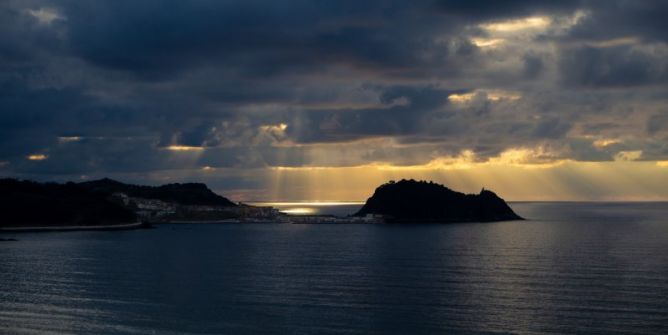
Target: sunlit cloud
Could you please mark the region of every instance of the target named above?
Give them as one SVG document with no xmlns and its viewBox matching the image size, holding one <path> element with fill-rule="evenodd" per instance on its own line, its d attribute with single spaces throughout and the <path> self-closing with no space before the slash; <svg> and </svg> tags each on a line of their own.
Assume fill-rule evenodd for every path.
<svg viewBox="0 0 668 335">
<path fill-rule="evenodd" d="M 196 146 L 175 145 L 171 145 L 163 148 L 170 151 L 183 152 L 199 152 L 204 150 L 204 147 Z"/>
<path fill-rule="evenodd" d="M 257 146 L 266 145 L 288 147 L 292 146 L 293 142 L 289 140 L 286 134 L 286 130 L 288 129 L 288 124 L 284 123 L 279 123 L 277 124 L 270 124 L 259 126 L 257 135 L 248 143 L 245 145 Z"/>
<path fill-rule="evenodd" d="M 478 47 L 485 48 L 491 48 L 496 47 L 504 43 L 506 39 L 498 38 L 481 38 L 477 37 L 479 38 L 473 38 L 472 37 L 471 42 Z"/>
<path fill-rule="evenodd" d="M 259 127 L 259 130 L 262 132 L 273 135 L 277 137 L 285 137 L 285 133 L 286 129 L 287 131 L 288 125 L 284 123 L 278 123 L 280 124 L 268 125 L 264 125 Z"/>
<path fill-rule="evenodd" d="M 474 93 L 468 93 L 464 94 L 453 94 L 449 96 L 448 95 L 448 100 L 454 103 L 465 103 L 471 101 L 475 95 Z"/>
<path fill-rule="evenodd" d="M 598 139 L 593 142 L 593 146 L 600 149 L 607 147 L 611 145 L 622 143 L 622 141 L 618 139 Z"/>
<path fill-rule="evenodd" d="M 287 129 L 288 125 L 284 123 L 279 123 L 281 124 L 272 125 L 268 125 L 260 126 L 260 129 L 264 131 L 275 132 L 283 132 Z"/>
<path fill-rule="evenodd" d="M 495 21 L 479 24 L 477 27 L 485 31 L 485 35 L 471 38 L 471 43 L 481 48 L 488 48 L 493 49 L 500 46 L 510 46 L 517 47 L 517 50 L 524 50 L 531 45 L 526 44 L 533 41 L 536 36 L 548 34 L 554 36 L 562 36 L 566 34 L 584 18 L 588 15 L 585 11 L 578 10 L 574 14 L 566 16 L 535 16 L 509 20 L 499 21 Z"/>
<path fill-rule="evenodd" d="M 633 151 L 621 151 L 617 153 L 613 158 L 617 161 L 635 161 L 639 159 L 642 155 L 642 151 L 640 150 L 637 150 Z"/>
<path fill-rule="evenodd" d="M 493 91 L 487 91 L 487 99 L 493 101 L 498 101 L 507 100 L 511 101 L 518 100 L 522 97 L 520 93 L 507 91 L 495 90 L 491 90 Z"/>
<path fill-rule="evenodd" d="M 66 17 L 60 14 L 57 10 L 50 8 L 41 8 L 36 10 L 31 9 L 27 10 L 27 13 L 36 19 L 40 24 L 45 25 L 49 25 L 53 22 L 59 20 L 66 20 Z"/>
<path fill-rule="evenodd" d="M 432 160 L 425 164 L 415 165 L 405 165 L 407 166 L 389 164 L 385 163 L 381 164 L 374 164 L 368 165 L 376 168 L 381 171 L 395 171 L 444 170 L 454 170 L 469 169 L 474 167 L 476 158 L 472 150 L 463 150 L 458 156 L 450 157 L 443 157 Z"/>
<path fill-rule="evenodd" d="M 526 18 L 488 23 L 480 25 L 483 29 L 493 32 L 512 32 L 529 29 L 544 28 L 549 26 L 552 20 L 548 17 L 542 16 L 538 16 L 536 17 L 528 17 Z"/>
<path fill-rule="evenodd" d="M 513 101 L 518 100 L 522 98 L 521 94 L 517 92 L 508 91 L 504 90 L 476 90 L 473 92 L 461 94 L 452 94 L 448 96 L 448 100 L 453 103 L 461 104 L 470 102 L 479 97 L 484 100 L 487 100 L 495 102 L 502 101 Z"/>
<path fill-rule="evenodd" d="M 42 161 L 48 159 L 48 155 L 42 154 L 32 154 L 25 157 L 29 160 L 34 161 Z"/>
<path fill-rule="evenodd" d="M 566 160 L 559 159 L 556 154 L 553 154 L 541 147 L 535 148 L 516 148 L 505 150 L 498 156 L 490 158 L 486 163 L 493 165 L 504 165 L 528 168 L 547 168 L 562 164 Z"/>
<path fill-rule="evenodd" d="M 608 40 L 600 41 L 596 41 L 585 43 L 588 45 L 596 47 L 603 47 L 601 48 L 618 46 L 639 44 L 640 40 L 635 37 L 624 37 L 618 38 Z"/>
</svg>

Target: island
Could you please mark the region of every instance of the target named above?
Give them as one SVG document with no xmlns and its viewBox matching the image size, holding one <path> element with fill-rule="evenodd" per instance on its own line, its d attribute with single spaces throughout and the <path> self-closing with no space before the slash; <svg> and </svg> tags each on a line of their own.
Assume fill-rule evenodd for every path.
<svg viewBox="0 0 668 335">
<path fill-rule="evenodd" d="M 464 222 L 486 222 L 516 220 L 524 219 L 515 213 L 504 200 L 491 191 L 483 189 L 479 194 L 466 194 L 454 191 L 442 185 L 429 181 L 401 180 L 397 182 L 391 181 L 378 187 L 365 204 L 354 216 L 368 218 L 390 223 L 441 223 Z"/>
</svg>

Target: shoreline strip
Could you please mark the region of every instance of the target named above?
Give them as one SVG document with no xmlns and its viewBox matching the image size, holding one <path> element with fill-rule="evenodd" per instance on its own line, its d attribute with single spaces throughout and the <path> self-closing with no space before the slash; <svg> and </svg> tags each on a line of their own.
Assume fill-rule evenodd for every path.
<svg viewBox="0 0 668 335">
<path fill-rule="evenodd" d="M 96 230 L 100 231 L 119 230 L 126 230 L 140 228 L 144 227 L 144 224 L 141 222 L 134 222 L 136 223 L 113 225 L 85 226 L 52 226 L 30 227 L 10 227 L 0 228 L 0 233 L 5 232 L 10 232 L 14 233 L 21 232 L 49 232 L 82 231 L 91 231 Z"/>
</svg>

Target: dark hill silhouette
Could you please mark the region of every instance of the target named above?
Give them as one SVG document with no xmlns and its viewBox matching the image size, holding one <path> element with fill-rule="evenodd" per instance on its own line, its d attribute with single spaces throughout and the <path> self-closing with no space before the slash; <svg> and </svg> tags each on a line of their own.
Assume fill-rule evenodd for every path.
<svg viewBox="0 0 668 335">
<path fill-rule="evenodd" d="M 466 194 L 454 191 L 442 185 L 431 182 L 408 180 L 402 180 L 398 182 L 389 182 L 377 188 L 372 196 L 354 216 L 364 216 L 371 214 L 383 215 L 387 222 L 482 222 L 513 220 L 522 220 L 506 203 L 505 201 L 492 192 L 484 189 L 478 194 Z"/>
<path fill-rule="evenodd" d="M 119 192 L 132 197 L 161 200 L 168 202 L 174 202 L 183 205 L 195 205 L 214 206 L 233 207 L 237 205 L 228 199 L 217 194 L 210 190 L 205 184 L 199 183 L 177 183 L 158 186 L 144 186 L 128 184 L 105 178 L 99 180 L 84 182 L 77 184 L 82 188 L 98 194 L 109 195 Z"/>
<path fill-rule="evenodd" d="M 62 184 L 50 183 L 39 183 L 28 181 L 22 181 L 14 179 L 0 179 L 0 227 L 63 226 L 87 226 L 124 224 L 136 222 L 137 218 L 133 212 L 107 200 L 104 195 L 93 194 L 73 183 Z"/>
</svg>

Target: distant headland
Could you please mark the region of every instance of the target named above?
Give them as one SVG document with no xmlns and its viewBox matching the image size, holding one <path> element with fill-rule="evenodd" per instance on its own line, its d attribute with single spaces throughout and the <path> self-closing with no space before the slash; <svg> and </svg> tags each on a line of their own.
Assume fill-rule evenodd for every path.
<svg viewBox="0 0 668 335">
<path fill-rule="evenodd" d="M 515 220 L 523 220 L 507 204 L 504 200 L 491 191 L 483 189 L 479 194 L 466 194 L 454 191 L 442 185 L 431 182 L 410 180 L 402 180 L 397 182 L 392 181 L 377 188 L 372 196 L 367 200 L 365 205 L 354 215 L 360 217 L 380 217 L 386 222 L 423 223 L 432 222 L 437 223 L 460 222 L 485 222 Z"/>
<path fill-rule="evenodd" d="M 108 230 L 138 228 L 153 223 L 182 222 L 275 222 L 280 213 L 272 208 L 237 204 L 213 192 L 204 184 L 197 183 L 171 184 L 159 186 L 144 186 L 128 184 L 106 178 L 98 180 L 79 183 L 40 183 L 32 181 L 12 179 L 0 179 L 0 230 L 11 231 L 26 231 L 102 229 Z"/>
<path fill-rule="evenodd" d="M 57 228 L 64 230 L 75 230 L 81 227 L 106 228 L 121 227 L 129 228 L 138 225 L 138 218 L 133 211 L 113 202 L 108 200 L 106 196 L 90 192 L 74 183 L 59 184 L 55 183 L 41 183 L 12 179 L 0 179 L 0 228 L 8 230 L 32 229 L 37 230 L 50 230 Z"/>
<path fill-rule="evenodd" d="M 151 223 L 351 223 L 425 223 L 482 222 L 513 220 L 523 220 L 495 193 L 484 189 L 478 194 L 464 194 L 432 182 L 409 180 L 391 181 L 378 187 L 360 210 L 353 215 L 342 217 L 328 215 L 322 216 L 287 215 L 272 207 L 252 206 L 234 202 L 211 191 L 205 184 L 197 183 L 170 184 L 159 186 L 145 186 L 128 184 L 106 178 L 99 180 L 76 183 L 43 183 L 13 179 L 0 179 L 0 231 L 40 230 L 125 229 L 138 228 Z"/>
</svg>

